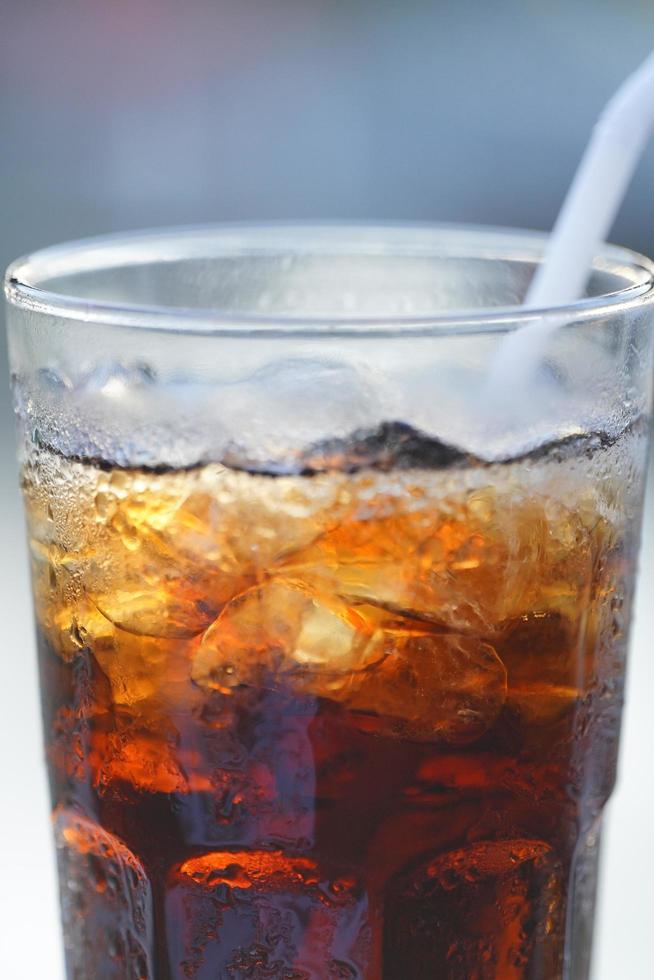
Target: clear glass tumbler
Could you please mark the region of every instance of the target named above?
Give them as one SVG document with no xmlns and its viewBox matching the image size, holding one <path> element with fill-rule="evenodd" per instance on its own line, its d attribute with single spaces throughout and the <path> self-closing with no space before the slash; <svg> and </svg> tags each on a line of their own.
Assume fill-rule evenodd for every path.
<svg viewBox="0 0 654 980">
<path fill-rule="evenodd" d="M 587 297 L 568 308 L 541 312 L 559 323 L 542 362 L 496 409 L 484 395 L 489 368 L 504 337 L 534 316 L 518 306 L 543 251 L 543 239 L 525 233 L 447 228 L 233 227 L 138 234 L 47 249 L 14 264 L 7 274 L 8 327 L 33 578 L 47 761 L 51 786 L 68 975 L 75 980 L 262 978 L 581 980 L 588 975 L 601 816 L 614 783 L 626 650 L 640 523 L 652 375 L 653 265 L 634 253 L 609 247 L 597 258 Z"/>
</svg>

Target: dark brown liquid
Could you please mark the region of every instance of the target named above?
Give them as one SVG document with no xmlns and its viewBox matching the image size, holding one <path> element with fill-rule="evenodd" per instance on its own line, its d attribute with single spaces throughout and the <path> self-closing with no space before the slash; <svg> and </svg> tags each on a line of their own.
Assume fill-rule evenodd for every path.
<svg viewBox="0 0 654 980">
<path fill-rule="evenodd" d="M 584 879 L 580 860 L 613 784 L 622 687 L 624 628 L 636 514 L 626 488 L 599 489 L 598 472 L 616 467 L 615 447 L 602 459 L 543 460 L 484 470 L 335 473 L 275 478 L 212 468 L 184 473 L 112 472 L 42 454 L 24 472 L 32 541 L 44 710 L 70 977 L 80 980 L 364 978 L 368 980 L 549 980 L 582 974 L 563 964 L 566 940 L 575 924 L 573 880 Z"/>
</svg>

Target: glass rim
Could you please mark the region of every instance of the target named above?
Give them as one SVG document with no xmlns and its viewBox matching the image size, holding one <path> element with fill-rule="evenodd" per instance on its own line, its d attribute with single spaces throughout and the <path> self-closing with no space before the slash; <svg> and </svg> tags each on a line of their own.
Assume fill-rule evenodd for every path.
<svg viewBox="0 0 654 980">
<path fill-rule="evenodd" d="M 46 288 L 40 284 L 58 276 L 124 266 L 198 258 L 274 255 L 281 247 L 309 255 L 381 255 L 541 262 L 549 236 L 542 232 L 482 225 L 419 223 L 272 223 L 194 225 L 148 229 L 81 239 L 37 250 L 11 263 L 5 274 L 5 294 L 10 304 L 32 312 L 62 319 L 168 333 L 231 336 L 342 336 L 435 335 L 508 332 L 535 320 L 554 318 L 577 323 L 630 311 L 654 302 L 654 261 L 626 247 L 605 244 L 594 260 L 591 268 L 621 277 L 627 284 L 622 288 L 567 304 L 529 309 L 516 305 L 450 310 L 418 315 L 358 316 L 350 314 L 327 316 L 229 311 L 220 309 L 126 303 L 90 299 Z"/>
</svg>

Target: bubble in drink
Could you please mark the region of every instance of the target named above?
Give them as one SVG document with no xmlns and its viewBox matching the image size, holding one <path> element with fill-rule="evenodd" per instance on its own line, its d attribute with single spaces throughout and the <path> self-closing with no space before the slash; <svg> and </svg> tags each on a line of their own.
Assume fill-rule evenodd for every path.
<svg viewBox="0 0 654 980">
<path fill-rule="evenodd" d="M 77 980 L 111 977 L 411 980 L 415 978 L 549 980 L 561 975 L 566 916 L 579 848 L 598 819 L 613 782 L 639 501 L 632 482 L 618 475 L 642 466 L 645 436 L 637 424 L 615 439 L 576 439 L 506 463 L 489 465 L 396 423 L 354 437 L 321 442 L 279 464 L 246 459 L 179 470 L 124 469 L 66 457 L 42 447 L 28 459 L 23 473 L 31 541 L 49 766 L 61 859 L 69 975 Z"/>
</svg>

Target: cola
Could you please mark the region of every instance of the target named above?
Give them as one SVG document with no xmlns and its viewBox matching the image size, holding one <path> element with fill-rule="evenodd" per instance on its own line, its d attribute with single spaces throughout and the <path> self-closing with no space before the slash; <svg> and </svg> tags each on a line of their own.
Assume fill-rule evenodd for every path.
<svg viewBox="0 0 654 980">
<path fill-rule="evenodd" d="M 222 460 L 181 469 L 121 467 L 91 456 L 66 457 L 47 445 L 34 447 L 22 468 L 33 568 L 46 744 L 59 863 L 68 975 L 75 980 L 170 980 L 232 978 L 406 980 L 547 980 L 581 975 L 592 917 L 594 865 L 601 812 L 614 780 L 645 441 L 642 424 L 614 434 L 575 435 L 512 460 L 485 462 L 395 423 L 345 441 L 332 440 L 272 465 L 255 465 L 233 447 Z"/>
</svg>

